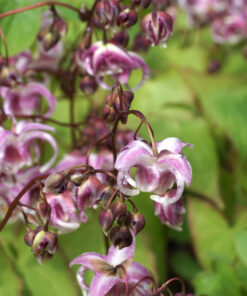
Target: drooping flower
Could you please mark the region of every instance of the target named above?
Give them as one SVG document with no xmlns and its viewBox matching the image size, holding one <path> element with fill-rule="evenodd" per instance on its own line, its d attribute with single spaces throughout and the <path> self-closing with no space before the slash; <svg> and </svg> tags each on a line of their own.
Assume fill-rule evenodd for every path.
<svg viewBox="0 0 247 296">
<path fill-rule="evenodd" d="M 68 190 L 58 195 L 56 194 L 47 194 L 46 197 L 48 202 L 51 207 L 51 212 L 50 221 L 52 226 L 59 230 L 59 233 L 65 233 L 73 231 L 79 227 L 82 222 L 86 222 L 87 216 L 82 211 L 77 215 L 77 208 L 73 199 L 72 193 Z"/>
<path fill-rule="evenodd" d="M 54 128 L 50 126 L 44 124 L 22 121 L 17 123 L 13 130 L 7 130 L 0 126 L 0 171 L 8 175 L 14 174 L 18 172 L 18 170 L 25 166 L 31 166 L 35 160 L 39 159 L 39 154 L 40 152 L 36 140 L 40 140 L 48 142 L 52 146 L 53 150 L 53 154 L 50 160 L 46 163 L 40 168 L 40 172 L 44 172 L 52 165 L 55 160 L 57 156 L 57 145 L 55 139 L 49 134 L 45 131 L 50 131 L 54 132 Z M 32 148 L 33 150 L 35 155 L 32 155 Z"/>
<path fill-rule="evenodd" d="M 104 80 L 105 76 L 110 75 L 114 79 L 124 85 L 128 85 L 128 81 L 133 70 L 141 69 L 143 74 L 142 79 L 133 89 L 134 90 L 138 89 L 145 81 L 149 77 L 150 73 L 149 69 L 144 61 L 140 56 L 133 52 L 126 52 L 123 48 L 112 43 L 104 44 L 100 41 L 92 45 L 88 50 L 84 51 L 78 51 L 77 56 L 77 61 L 79 66 L 83 69 L 90 75 L 95 76 L 98 83 L 101 87 L 107 89 L 111 89 L 113 85 L 108 85 Z"/>
<path fill-rule="evenodd" d="M 150 198 L 155 201 L 164 204 L 171 204 L 177 202 L 180 198 L 184 189 L 184 183 L 188 186 L 190 185 L 192 177 L 192 172 L 190 164 L 182 152 L 183 147 L 188 146 L 192 148 L 192 144 L 184 143 L 177 138 L 168 138 L 155 144 L 159 155 L 155 156 L 152 150 L 151 146 L 139 140 L 132 141 L 129 145 L 125 146 L 120 152 L 115 163 L 115 167 L 118 171 L 118 176 L 117 178 L 119 190 L 124 194 L 130 196 L 137 195 L 140 191 L 153 193 Z M 136 167 L 135 179 L 132 176 L 131 169 Z M 172 196 L 169 193 L 171 189 L 176 190 Z M 136 189 L 131 189 L 129 186 L 136 187 Z M 175 189 L 172 188 L 176 185 Z"/>
<path fill-rule="evenodd" d="M 153 43 L 151 44 L 155 46 L 159 44 L 160 44 L 164 47 L 166 47 L 166 42 L 172 33 L 173 21 L 172 17 L 168 14 L 164 12 L 160 11 L 150 13 L 143 18 L 141 25 L 147 39 L 148 39 Z"/>
<path fill-rule="evenodd" d="M 40 113 L 41 111 L 41 100 L 43 96 L 48 102 L 48 110 L 43 116 L 48 117 L 52 114 L 56 107 L 56 98 L 46 87 L 39 83 L 34 82 L 30 82 L 30 83 L 18 85 L 17 87 L 13 88 L 1 87 L 1 95 L 4 99 L 4 110 L 6 114 L 11 116 L 24 115 L 31 115 L 35 113 L 33 112 Z"/>
<path fill-rule="evenodd" d="M 125 295 L 125 282 L 127 276 L 129 292 L 133 288 L 131 296 L 153 295 L 150 286 L 151 281 L 147 278 L 151 276 L 149 271 L 140 264 L 133 261 L 135 242 L 134 238 L 132 244 L 128 247 L 121 249 L 121 250 L 116 247 L 111 246 L 107 255 L 103 255 L 96 253 L 84 253 L 73 260 L 69 265 L 72 266 L 77 264 L 81 265 L 77 273 L 77 279 L 84 295 L 95 296 Z M 84 279 L 84 274 L 86 270 L 91 270 L 95 273 L 90 286 L 87 285 Z M 136 284 L 145 277 L 148 279 L 142 281 L 142 284 L 134 288 L 135 283 Z M 125 269 L 126 277 L 124 273 L 123 268 Z M 120 294 L 115 294 L 116 290 Z"/>
<path fill-rule="evenodd" d="M 181 196 L 178 201 L 174 202 L 176 203 L 169 204 L 154 202 L 155 211 L 155 215 L 158 216 L 162 223 L 167 225 L 172 228 L 176 230 L 182 230 L 181 226 L 183 222 L 183 215 L 184 215 L 186 211 L 183 205 L 183 197 Z M 168 198 L 172 198 L 174 194 L 176 194 L 175 190 L 170 190 L 168 194 Z"/>
</svg>

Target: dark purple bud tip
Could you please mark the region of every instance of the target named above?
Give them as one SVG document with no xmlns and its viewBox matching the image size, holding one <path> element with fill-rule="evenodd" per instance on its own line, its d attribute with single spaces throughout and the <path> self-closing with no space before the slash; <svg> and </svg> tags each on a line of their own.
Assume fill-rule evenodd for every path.
<svg viewBox="0 0 247 296">
<path fill-rule="evenodd" d="M 99 214 L 99 222 L 102 228 L 105 233 L 110 229 L 114 221 L 114 217 L 112 212 L 111 209 L 102 209 Z"/>
<path fill-rule="evenodd" d="M 111 230 L 110 234 L 110 238 L 114 247 L 118 247 L 120 249 L 130 246 L 132 242 L 133 238 L 130 231 L 128 227 L 122 226 L 116 226 Z"/>
<path fill-rule="evenodd" d="M 52 174 L 46 179 L 44 188 L 43 189 L 44 192 L 47 193 L 62 193 L 67 190 L 68 178 L 66 174 L 62 172 L 57 172 L 59 173 L 54 173 Z"/>
<path fill-rule="evenodd" d="M 118 32 L 117 32 L 110 41 L 110 42 L 120 46 L 125 47 L 128 45 L 129 39 L 129 35 L 127 31 L 123 30 L 122 30 Z"/>
<path fill-rule="evenodd" d="M 207 71 L 209 74 L 213 74 L 217 73 L 220 69 L 221 68 L 221 64 L 220 61 L 216 60 L 217 59 L 213 59 L 209 62 L 208 66 Z"/>
<path fill-rule="evenodd" d="M 132 4 L 137 7 L 139 7 L 143 9 L 147 8 L 150 4 L 151 2 L 151 0 L 131 0 Z"/>
<path fill-rule="evenodd" d="M 145 224 L 145 220 L 144 216 L 140 213 L 133 213 L 130 218 L 130 226 L 134 231 L 136 235 L 144 228 Z"/>
<path fill-rule="evenodd" d="M 130 220 L 131 214 L 127 209 L 125 213 L 125 214 L 120 217 L 119 217 L 117 221 L 120 226 L 129 226 L 130 224 Z"/>
<path fill-rule="evenodd" d="M 125 215 L 127 209 L 126 205 L 122 202 L 120 201 L 116 201 L 118 202 L 113 203 L 112 208 L 112 212 L 116 220 L 117 220 L 123 216 Z"/>
<path fill-rule="evenodd" d="M 85 76 L 85 78 L 84 76 L 80 82 L 80 88 L 85 94 L 89 95 L 94 94 L 98 87 L 98 85 L 94 77 L 90 76 Z"/>
<path fill-rule="evenodd" d="M 137 22 L 138 18 L 136 11 L 128 8 L 126 8 L 120 13 L 117 19 L 117 25 L 120 26 L 129 27 L 133 25 Z"/>
</svg>

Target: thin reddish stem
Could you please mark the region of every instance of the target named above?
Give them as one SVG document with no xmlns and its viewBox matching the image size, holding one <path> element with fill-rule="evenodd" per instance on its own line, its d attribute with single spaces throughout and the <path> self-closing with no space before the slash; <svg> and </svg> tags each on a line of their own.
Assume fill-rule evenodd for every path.
<svg viewBox="0 0 247 296">
<path fill-rule="evenodd" d="M 153 283 L 153 292 L 156 292 L 155 284 L 155 280 L 150 276 L 146 276 L 142 278 L 131 288 L 130 292 L 129 290 L 129 295 L 131 295 L 131 294 L 137 287 L 140 283 L 144 281 L 149 280 Z"/>
<path fill-rule="evenodd" d="M 0 225 L 0 231 L 1 231 L 8 221 L 12 214 L 12 213 L 18 204 L 18 203 L 24 194 L 35 184 L 37 180 L 41 180 L 46 179 L 49 175 L 50 174 L 47 174 L 34 178 L 30 181 L 27 184 L 16 197 L 12 203 L 10 204 L 9 208 Z"/>
<path fill-rule="evenodd" d="M 154 296 L 158 296 L 162 291 L 163 290 L 167 289 L 169 284 L 172 282 L 177 281 L 179 281 L 181 285 L 182 289 L 181 293 L 183 295 L 181 296 L 186 296 L 186 290 L 184 282 L 179 278 L 177 277 L 170 279 L 163 284 L 154 294 L 151 295 Z"/>
<path fill-rule="evenodd" d="M 4 33 L 1 27 L 0 28 L 0 36 L 2 40 L 4 45 L 5 53 L 6 62 L 8 65 L 8 48 L 6 38 Z"/>
<path fill-rule="evenodd" d="M 76 12 L 76 13 L 80 14 L 80 10 L 69 4 L 64 3 L 56 1 L 45 1 L 43 2 L 42 2 L 34 4 L 20 8 L 6 12 L 0 14 L 0 19 L 4 18 L 11 15 L 17 14 L 30 10 L 38 8 L 49 5 L 51 6 L 54 5 L 64 7 Z"/>
</svg>

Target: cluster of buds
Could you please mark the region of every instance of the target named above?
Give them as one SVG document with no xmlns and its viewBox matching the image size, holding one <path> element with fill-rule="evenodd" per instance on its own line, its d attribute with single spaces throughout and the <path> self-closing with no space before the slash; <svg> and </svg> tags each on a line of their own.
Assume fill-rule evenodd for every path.
<svg viewBox="0 0 247 296">
<path fill-rule="evenodd" d="M 103 109 L 102 112 L 103 118 L 108 122 L 114 122 L 119 115 L 120 122 L 121 121 L 124 125 L 127 121 L 127 118 L 129 109 L 132 101 L 134 97 L 133 93 L 129 91 L 123 91 L 120 84 L 117 84 L 116 87 L 113 87 L 112 92 L 108 94 L 105 100 L 105 104 Z"/>
<path fill-rule="evenodd" d="M 246 20 L 247 12 L 247 6 L 246 1 L 242 0 L 238 1 L 232 0 L 228 1 L 214 0 L 198 0 L 194 1 L 184 0 L 180 0 L 179 3 L 181 7 L 185 10 L 188 16 L 189 21 L 191 25 L 203 25 L 207 23 L 211 24 L 212 35 L 213 39 L 216 43 L 227 43 L 234 44 L 239 42 L 247 38 L 247 24 Z"/>
</svg>

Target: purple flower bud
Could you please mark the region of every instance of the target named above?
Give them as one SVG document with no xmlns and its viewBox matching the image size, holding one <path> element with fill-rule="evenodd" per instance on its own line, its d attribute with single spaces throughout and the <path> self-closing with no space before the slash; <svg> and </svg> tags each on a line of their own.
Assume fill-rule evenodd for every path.
<svg viewBox="0 0 247 296">
<path fill-rule="evenodd" d="M 38 37 L 39 43 L 40 41 L 42 45 L 44 50 L 47 51 L 48 51 L 57 44 L 60 38 L 60 37 L 57 31 L 51 32 L 50 31 L 46 32 L 47 31 L 43 30 L 39 32 Z"/>
<path fill-rule="evenodd" d="M 85 76 L 81 79 L 80 84 L 80 88 L 82 91 L 83 92 L 87 95 L 91 95 L 91 94 L 95 93 L 96 89 L 97 91 L 98 85 L 94 77 L 92 76 Z"/>
<path fill-rule="evenodd" d="M 95 10 L 97 17 L 98 17 L 96 23 L 103 26 L 112 26 L 115 22 L 119 13 L 120 9 L 120 8 L 119 4 L 117 0 L 99 0 L 97 4 Z"/>
<path fill-rule="evenodd" d="M 111 197 L 115 190 L 115 188 L 105 183 L 102 183 L 97 189 L 96 193 L 96 197 L 97 203 L 99 203 L 102 205 L 100 206 L 105 206 Z"/>
<path fill-rule="evenodd" d="M 135 37 L 134 42 L 134 43 L 132 47 L 132 50 L 136 52 L 146 53 L 151 44 L 151 41 L 146 38 L 146 37 L 141 34 L 139 34 Z"/>
<path fill-rule="evenodd" d="M 146 35 L 149 40 L 151 41 L 153 46 L 160 44 L 164 47 L 166 47 L 166 42 L 172 33 L 173 21 L 172 17 L 168 14 L 164 12 L 160 11 L 150 13 L 143 18 L 142 21 L 141 26 L 142 24 L 142 29 Z"/>
<path fill-rule="evenodd" d="M 134 6 L 139 7 L 143 9 L 147 8 L 149 6 L 151 2 L 151 0 L 131 0 L 131 2 Z"/>
<path fill-rule="evenodd" d="M 43 220 L 41 221 L 46 221 L 48 214 L 48 206 L 46 202 L 42 200 L 38 202 L 36 206 L 36 209 L 39 215 L 39 217 Z"/>
<path fill-rule="evenodd" d="M 126 47 L 128 45 L 129 39 L 129 35 L 127 31 L 123 30 L 120 30 L 122 31 L 117 32 L 110 41 L 112 43 L 118 46 Z"/>
<path fill-rule="evenodd" d="M 111 230 L 110 234 L 110 238 L 112 242 L 114 247 L 118 246 L 119 249 L 122 249 L 131 245 L 133 238 L 130 231 L 128 227 L 124 226 L 116 226 Z"/>
<path fill-rule="evenodd" d="M 99 222 L 105 234 L 109 229 L 110 229 L 114 221 L 114 217 L 112 212 L 111 209 L 102 209 L 99 214 Z"/>
<path fill-rule="evenodd" d="M 57 235 L 54 233 L 50 232 L 46 232 L 42 230 L 35 235 L 32 246 L 32 251 L 40 264 L 53 257 L 53 256 L 56 252 L 58 247 L 57 240 Z"/>
<path fill-rule="evenodd" d="M 209 74 L 213 74 L 218 72 L 220 70 L 221 66 L 221 64 L 219 60 L 213 59 L 211 60 L 210 61 L 208 65 L 207 71 Z"/>
<path fill-rule="evenodd" d="M 140 213 L 133 213 L 130 218 L 130 226 L 134 231 L 136 235 L 144 228 L 145 224 L 145 220 L 144 216 Z"/>
<path fill-rule="evenodd" d="M 121 11 L 117 19 L 117 24 L 118 26 L 129 27 L 133 25 L 137 22 L 138 18 L 138 16 L 135 10 L 129 8 L 125 8 L 125 9 Z"/>
<path fill-rule="evenodd" d="M 37 233 L 42 230 L 42 227 L 38 227 L 37 229 L 28 231 L 25 235 L 24 238 L 24 242 L 25 242 L 27 246 L 32 247 L 34 239 Z"/>
<path fill-rule="evenodd" d="M 125 215 L 127 208 L 127 207 L 123 202 L 119 201 L 118 201 L 114 203 L 113 202 L 112 208 L 112 212 L 116 220 L 117 220 L 123 216 Z"/>
<path fill-rule="evenodd" d="M 67 188 L 68 181 L 68 177 L 65 173 L 61 172 L 57 172 L 59 173 L 54 173 L 52 174 L 46 179 L 45 184 L 43 191 L 46 193 L 63 193 Z"/>
<path fill-rule="evenodd" d="M 109 123 L 111 123 L 115 121 L 117 117 L 117 114 L 113 106 L 107 104 L 107 105 L 104 106 L 102 110 L 102 115 L 105 120 Z"/>
<path fill-rule="evenodd" d="M 81 21 L 87 21 L 88 19 L 89 14 L 89 10 L 87 8 L 85 4 L 82 4 L 80 11 L 79 17 Z"/>
<path fill-rule="evenodd" d="M 131 214 L 127 209 L 124 214 L 125 215 L 123 215 L 117 219 L 119 220 L 117 221 L 120 226 L 125 226 L 129 227 L 130 226 L 130 222 Z"/>
</svg>

